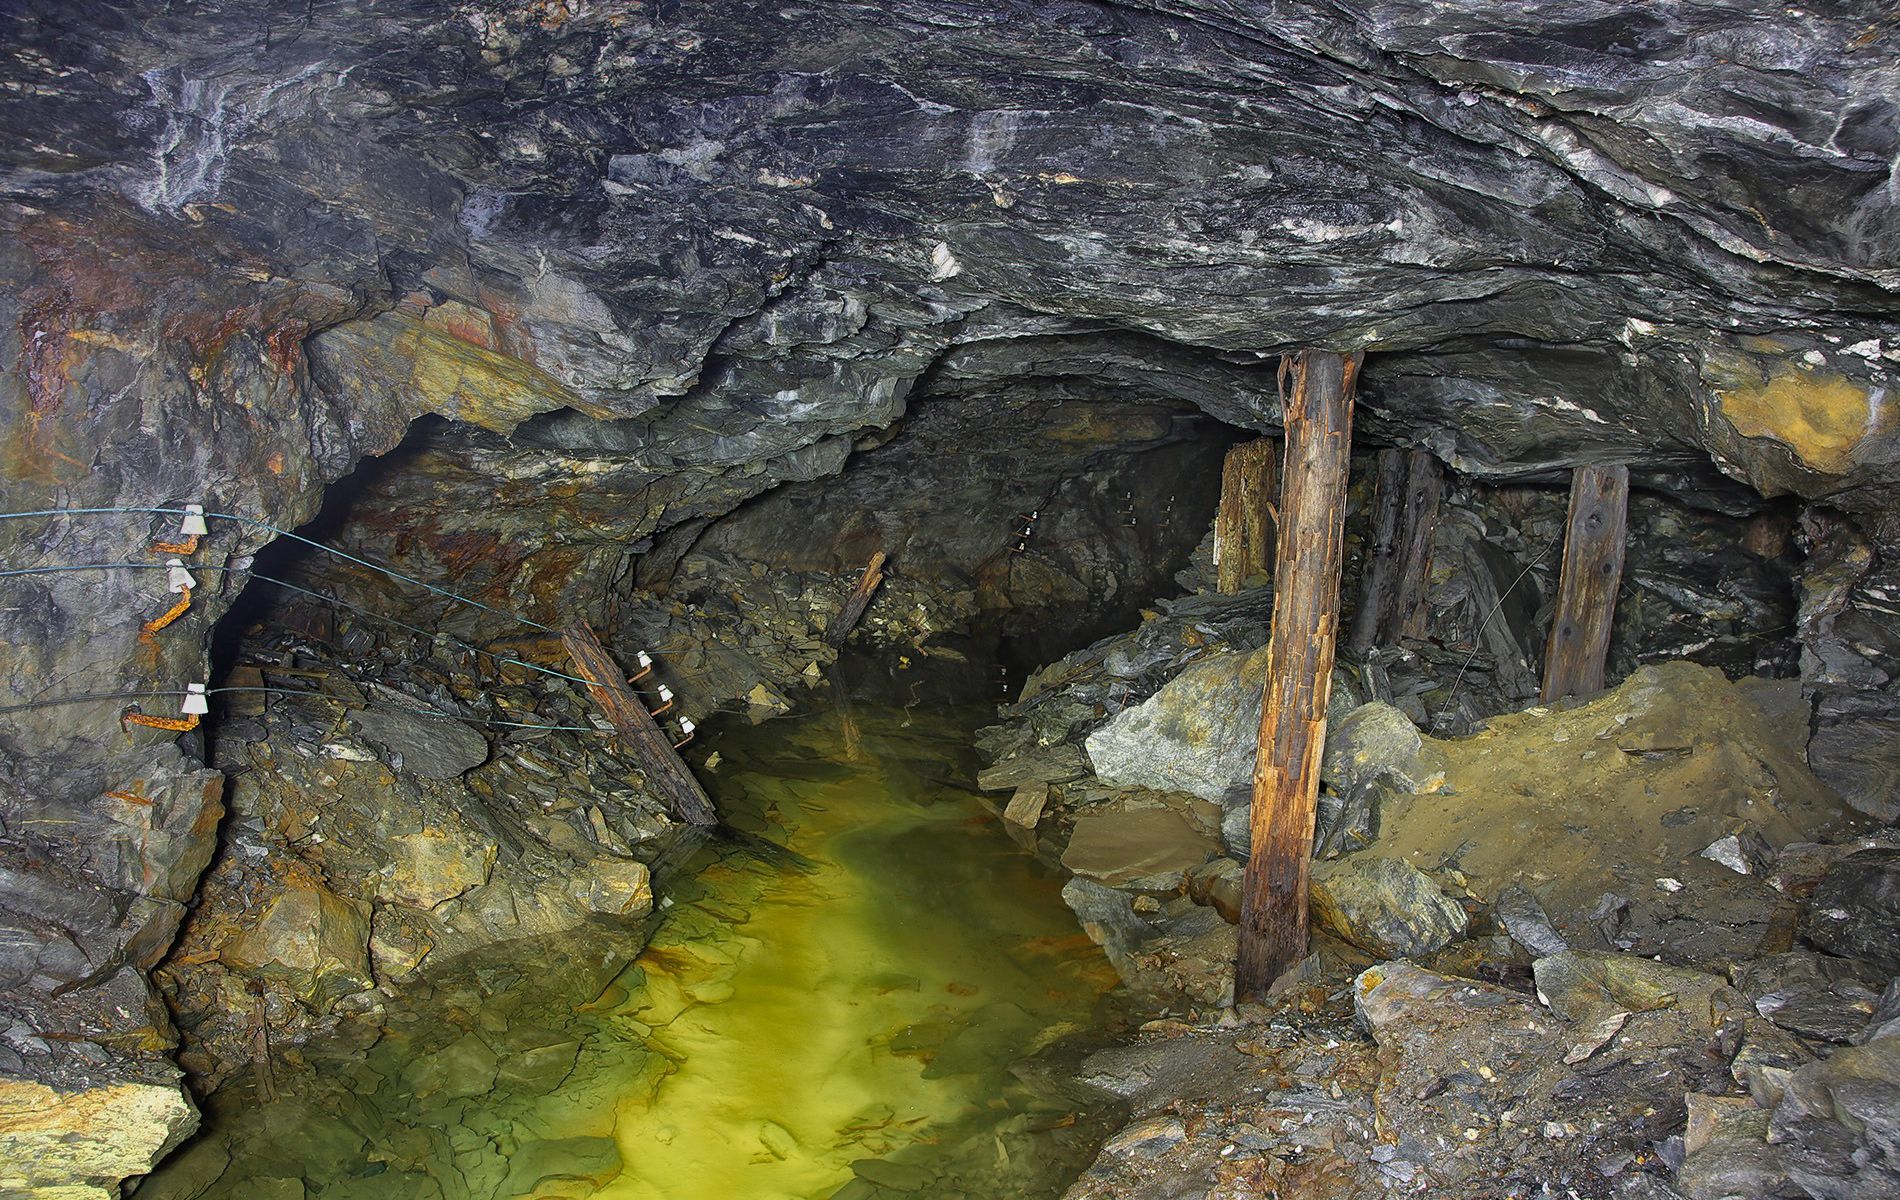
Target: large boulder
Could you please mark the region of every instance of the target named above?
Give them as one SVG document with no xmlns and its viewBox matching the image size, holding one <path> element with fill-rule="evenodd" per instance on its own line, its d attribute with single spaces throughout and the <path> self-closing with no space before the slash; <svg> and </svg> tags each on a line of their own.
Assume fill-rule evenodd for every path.
<svg viewBox="0 0 1900 1200">
<path fill-rule="evenodd" d="M 1260 724 L 1268 649 L 1263 647 L 1245 654 L 1227 653 L 1191 664 L 1141 704 L 1126 709 L 1087 737 L 1085 747 L 1095 774 L 1105 782 L 1119 786 L 1186 792 L 1233 807 L 1243 804 L 1250 790 Z M 1341 672 L 1335 672 L 1328 719 L 1338 723 L 1357 706 L 1357 693 L 1351 680 Z"/>
<path fill-rule="evenodd" d="M 284 980 L 296 992 L 322 1010 L 334 999 L 373 987 L 368 951 L 370 936 L 370 905 L 344 898 L 317 885 L 294 886 L 275 896 L 253 926 L 222 947 L 220 958 L 235 969 Z"/>
<path fill-rule="evenodd" d="M 354 709 L 350 714 L 365 740 L 378 749 L 393 768 L 428 778 L 442 780 L 454 779 L 485 762 L 490 754 L 487 739 L 443 712 L 409 712 L 398 708 Z"/>
<path fill-rule="evenodd" d="M 197 1129 L 198 1112 L 176 1081 L 138 1080 L 66 1089 L 21 1079 L 0 1078 L 0 1195 L 55 1200 L 114 1200 L 120 1179 L 143 1174 Z"/>
<path fill-rule="evenodd" d="M 1431 953 L 1464 936 L 1469 924 L 1469 916 L 1459 903 L 1444 894 L 1430 877 L 1404 861 L 1387 858 L 1358 857 L 1314 866 L 1310 904 L 1315 924 L 1347 942 L 1383 959 L 1405 958 Z"/>
<path fill-rule="evenodd" d="M 1189 666 L 1147 700 L 1120 713 L 1085 739 L 1087 754 L 1097 776 L 1112 785 L 1188 792 L 1219 803 L 1250 786 L 1259 728 L 1267 654 L 1265 647 L 1246 654 L 1224 654 Z"/>
<path fill-rule="evenodd" d="M 1872 849 L 1849 855 L 1831 865 L 1813 894 L 1803 931 L 1815 945 L 1836 954 L 1864 959 L 1889 972 L 1900 972 L 1900 849 Z"/>
</svg>

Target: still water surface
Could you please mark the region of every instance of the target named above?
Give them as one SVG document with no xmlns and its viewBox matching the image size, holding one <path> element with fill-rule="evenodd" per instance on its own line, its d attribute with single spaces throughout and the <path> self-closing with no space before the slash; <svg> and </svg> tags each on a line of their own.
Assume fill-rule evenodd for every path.
<svg viewBox="0 0 1900 1200">
<path fill-rule="evenodd" d="M 726 734 L 717 771 L 703 775 L 736 835 L 720 835 L 660 891 L 669 902 L 647 949 L 601 992 L 612 951 L 582 938 L 507 947 L 508 954 L 470 963 L 388 1018 L 384 1037 L 369 1049 L 315 1054 L 269 1106 L 234 1086 L 206 1114 L 211 1134 L 153 1178 L 138 1200 L 204 1196 L 416 1200 L 789 1200 L 1055 1196 L 1090 1157 L 1105 1115 L 1084 1112 L 1025 1057 L 1099 1027 L 1116 977 L 1059 898 L 1060 877 L 1009 842 L 970 790 L 969 735 L 981 712 L 857 707 Z"/>
</svg>

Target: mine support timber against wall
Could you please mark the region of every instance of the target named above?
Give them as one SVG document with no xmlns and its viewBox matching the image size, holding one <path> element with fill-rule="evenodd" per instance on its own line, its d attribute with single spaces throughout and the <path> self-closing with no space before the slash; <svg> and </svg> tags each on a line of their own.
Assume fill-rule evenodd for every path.
<svg viewBox="0 0 1900 1200">
<path fill-rule="evenodd" d="M 1557 608 L 1547 649 L 1540 701 L 1546 704 L 1572 694 L 1589 695 L 1605 688 L 1605 664 L 1624 560 L 1627 528 L 1628 468 L 1621 465 L 1586 465 L 1574 470 L 1569 504 Z"/>
<path fill-rule="evenodd" d="M 587 625 L 578 622 L 564 628 L 561 635 L 579 674 L 589 680 L 589 689 L 598 707 L 641 761 L 649 783 L 661 796 L 674 816 L 696 825 L 715 825 L 718 818 L 708 796 L 625 679 L 626 675 Z"/>
<path fill-rule="evenodd" d="M 1271 521 L 1276 468 L 1274 444 L 1270 439 L 1262 438 L 1231 448 L 1224 458 L 1220 499 L 1215 528 L 1215 555 L 1217 566 L 1217 590 L 1224 595 L 1238 593 L 1252 576 L 1272 573 L 1273 565 L 1268 533 Z"/>
<path fill-rule="evenodd" d="M 1255 997 L 1305 955 L 1308 890 L 1316 800 L 1336 642 L 1354 392 L 1361 358 L 1306 350 L 1291 359 L 1292 388 L 1285 400 L 1285 444 L 1274 606 L 1250 819 L 1252 844 L 1243 887 L 1235 997 Z"/>
<path fill-rule="evenodd" d="M 1389 616 L 1390 624 L 1384 640 L 1395 645 L 1403 639 L 1425 639 L 1430 613 L 1429 598 L 1432 551 L 1443 487 L 1442 474 L 1437 458 L 1428 450 L 1414 449 L 1406 457 L 1406 481 L 1397 591 Z"/>
<path fill-rule="evenodd" d="M 1361 580 L 1360 598 L 1349 641 L 1349 649 L 1362 656 L 1377 644 L 1390 611 L 1395 607 L 1398 581 L 1400 522 L 1405 490 L 1405 458 L 1402 450 L 1388 447 L 1377 454 L 1371 536 Z"/>
</svg>

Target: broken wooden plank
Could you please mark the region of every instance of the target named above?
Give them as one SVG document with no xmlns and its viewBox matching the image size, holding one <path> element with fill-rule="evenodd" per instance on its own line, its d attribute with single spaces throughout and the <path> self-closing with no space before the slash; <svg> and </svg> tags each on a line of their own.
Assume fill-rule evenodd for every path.
<svg viewBox="0 0 1900 1200">
<path fill-rule="evenodd" d="M 1286 445 L 1276 567 L 1276 589 L 1250 818 L 1251 850 L 1244 877 L 1236 981 L 1236 998 L 1261 996 L 1277 977 L 1303 959 L 1306 945 L 1309 878 L 1317 794 L 1336 639 L 1353 402 L 1361 356 L 1305 351 L 1292 358 L 1290 395 L 1285 400 Z"/>
<path fill-rule="evenodd" d="M 1387 448 L 1377 454 L 1371 532 L 1361 583 L 1359 599 L 1348 647 L 1361 656 L 1374 647 L 1396 601 L 1400 522 L 1405 492 L 1404 453 L 1396 448 Z"/>
<path fill-rule="evenodd" d="M 886 554 L 880 550 L 873 554 L 841 610 L 834 618 L 827 632 L 827 641 L 831 646 L 840 647 L 861 618 L 882 581 Z"/>
<path fill-rule="evenodd" d="M 1253 576 L 1272 573 L 1272 548 L 1269 541 L 1276 476 L 1274 445 L 1270 439 L 1262 438 L 1230 448 L 1224 459 L 1220 501 L 1216 516 L 1214 554 L 1217 570 L 1217 590 L 1225 595 L 1239 592 Z"/>
<path fill-rule="evenodd" d="M 1423 639 L 1428 632 L 1430 580 L 1433 544 L 1442 492 L 1442 471 L 1438 460 L 1430 451 L 1419 449 L 1407 454 L 1407 475 L 1397 593 L 1389 617 L 1391 623 L 1384 639 L 1394 645 L 1402 639 Z"/>
<path fill-rule="evenodd" d="M 1588 695 L 1603 690 L 1605 663 L 1624 560 L 1627 524 L 1628 468 L 1622 465 L 1587 465 L 1573 471 L 1556 613 L 1547 648 L 1541 699 L 1545 704 L 1572 694 Z"/>
<path fill-rule="evenodd" d="M 627 684 L 627 676 L 587 625 L 577 622 L 564 628 L 561 635 L 578 673 L 589 681 L 589 691 L 600 710 L 641 763 L 649 784 L 659 793 L 673 816 L 693 824 L 706 825 L 717 823 L 717 815 L 705 791 L 677 753 L 671 740 L 653 719 L 638 694 Z"/>
</svg>

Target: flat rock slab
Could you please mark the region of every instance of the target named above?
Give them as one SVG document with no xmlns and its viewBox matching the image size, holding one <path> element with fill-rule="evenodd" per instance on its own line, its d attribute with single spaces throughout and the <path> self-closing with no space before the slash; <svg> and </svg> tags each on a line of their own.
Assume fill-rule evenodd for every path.
<svg viewBox="0 0 1900 1200">
<path fill-rule="evenodd" d="M 1089 766 L 1080 749 L 1072 745 L 1064 744 L 1016 756 L 979 772 L 978 786 L 985 791 L 1013 790 L 1028 785 L 1068 782 L 1089 774 Z"/>
<path fill-rule="evenodd" d="M 485 738 L 447 715 L 428 716 L 387 709 L 350 711 L 365 740 L 389 758 L 391 767 L 397 767 L 396 756 L 400 756 L 400 770 L 432 779 L 453 779 L 488 760 L 489 746 Z"/>
<path fill-rule="evenodd" d="M 1073 873 L 1113 885 L 1194 869 L 1219 852 L 1219 846 L 1171 808 L 1152 808 L 1088 814 L 1078 819 L 1061 863 Z"/>
</svg>

